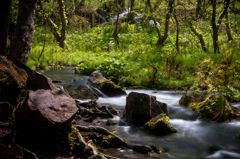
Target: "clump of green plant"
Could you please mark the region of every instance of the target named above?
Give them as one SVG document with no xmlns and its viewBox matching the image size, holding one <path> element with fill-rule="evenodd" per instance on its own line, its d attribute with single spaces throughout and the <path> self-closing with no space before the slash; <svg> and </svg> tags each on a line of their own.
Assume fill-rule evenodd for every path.
<svg viewBox="0 0 240 159">
<path fill-rule="evenodd" d="M 236 135 L 237 138 L 240 139 L 240 130 Z"/>
</svg>

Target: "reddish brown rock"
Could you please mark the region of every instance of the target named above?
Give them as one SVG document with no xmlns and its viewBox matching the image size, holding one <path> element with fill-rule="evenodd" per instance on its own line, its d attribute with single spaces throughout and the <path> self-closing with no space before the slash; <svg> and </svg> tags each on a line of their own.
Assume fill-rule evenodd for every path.
<svg viewBox="0 0 240 159">
<path fill-rule="evenodd" d="M 0 83 L 1 85 L 5 84 L 4 85 L 9 87 L 12 86 L 16 87 L 21 88 L 25 87 L 27 80 L 28 76 L 25 70 L 18 67 L 14 65 L 11 61 L 7 60 L 4 56 L 0 56 Z"/>
<path fill-rule="evenodd" d="M 14 61 L 14 64 L 20 68 L 24 69 L 27 72 L 28 76 L 27 83 L 25 89 L 35 90 L 33 91 L 40 89 L 48 89 L 52 90 L 57 88 L 56 87 L 49 78 L 48 78 L 44 75 L 43 75 L 40 73 L 36 71 L 31 70 L 31 69 L 22 63 L 18 61 Z"/>
<path fill-rule="evenodd" d="M 0 56 L 0 101 L 7 101 L 13 103 L 15 103 L 17 99 L 21 89 L 25 87 L 27 82 L 28 76 L 25 70 L 18 67 L 14 65 L 11 61 L 7 60 L 4 56 Z"/>
<path fill-rule="evenodd" d="M 62 91 L 57 89 L 53 90 L 54 91 L 41 89 L 36 91 L 30 91 L 27 95 L 26 99 L 19 107 L 16 113 L 16 120 L 18 121 L 18 125 L 22 130 L 26 130 L 26 129 L 30 132 L 37 131 L 43 134 L 61 134 L 66 129 L 68 129 L 78 110 L 75 101 L 68 95 Z"/>
</svg>

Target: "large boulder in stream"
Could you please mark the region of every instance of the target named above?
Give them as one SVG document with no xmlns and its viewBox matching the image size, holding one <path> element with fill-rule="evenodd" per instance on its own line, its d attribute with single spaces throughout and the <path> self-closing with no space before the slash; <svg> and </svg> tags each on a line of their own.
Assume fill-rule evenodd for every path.
<svg viewBox="0 0 240 159">
<path fill-rule="evenodd" d="M 150 120 L 146 123 L 144 124 L 143 128 L 146 132 L 156 135 L 160 136 L 167 135 L 172 133 L 176 133 L 178 131 L 175 128 L 174 129 L 170 123 L 168 116 L 165 114 L 163 113 Z"/>
<path fill-rule="evenodd" d="M 126 103 L 126 115 L 127 119 L 137 124 L 143 124 L 150 120 L 152 118 L 162 113 L 168 114 L 167 105 L 167 104 L 157 101 L 155 96 L 148 95 L 143 93 L 132 92 L 127 96 Z"/>
<path fill-rule="evenodd" d="M 238 113 L 237 112 L 237 108 L 234 107 L 230 105 L 224 96 L 218 93 L 207 93 L 209 94 L 197 95 L 190 95 L 184 96 L 180 99 L 179 104 L 182 106 L 186 106 L 191 108 L 196 111 L 198 115 L 202 120 L 206 121 L 221 122 L 234 120 L 240 117 L 240 114 Z"/>
<path fill-rule="evenodd" d="M 68 85 L 64 86 L 65 91 L 72 97 L 72 98 L 84 100 L 85 99 L 90 99 L 94 100 L 98 98 L 97 94 L 88 86 L 86 85 Z"/>
<path fill-rule="evenodd" d="M 4 56 L 0 56 L 0 101 L 8 101 L 15 102 L 19 94 L 21 89 L 25 87 L 27 82 L 28 76 L 28 75 L 25 70 L 18 67 L 14 65 L 11 61 L 7 60 Z"/>
<path fill-rule="evenodd" d="M 17 123 L 19 128 L 23 131 L 28 133 L 35 133 L 44 135 L 57 134 L 55 135 L 65 132 L 64 130 L 68 129 L 78 110 L 75 102 L 73 98 L 72 98 L 61 90 L 60 89 L 48 90 L 40 89 L 36 91 L 22 91 L 21 98 L 24 99 L 19 105 L 17 110 L 15 114 Z"/>
<path fill-rule="evenodd" d="M 113 82 L 105 78 L 99 70 L 95 71 L 89 76 L 88 82 L 93 86 L 97 88 L 102 92 L 108 96 L 111 97 L 117 96 L 126 95 L 126 93 L 121 87 L 117 85 Z"/>
</svg>

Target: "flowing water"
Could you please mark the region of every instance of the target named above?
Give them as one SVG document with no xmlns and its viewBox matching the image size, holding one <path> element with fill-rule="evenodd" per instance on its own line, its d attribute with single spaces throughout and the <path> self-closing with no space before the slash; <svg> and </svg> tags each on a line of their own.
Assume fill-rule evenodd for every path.
<svg viewBox="0 0 240 159">
<path fill-rule="evenodd" d="M 120 124 L 116 126 L 104 126 L 111 131 L 117 131 L 116 134 L 125 140 L 131 143 L 155 145 L 166 152 L 156 157 L 148 157 L 151 158 L 161 158 L 165 159 L 172 158 L 188 158 L 198 158 L 235 159 L 240 158 L 240 140 L 236 138 L 236 133 L 240 131 L 240 121 L 237 121 L 225 123 L 208 123 L 199 120 L 195 112 L 188 108 L 179 107 L 178 102 L 182 95 L 179 94 L 173 91 L 160 91 L 131 89 L 127 90 L 127 94 L 133 91 L 152 95 L 157 97 L 157 100 L 166 103 L 168 106 L 170 122 L 173 127 L 177 129 L 177 133 L 160 137 L 148 134 L 139 127 L 125 122 L 120 122 Z M 63 81 L 63 84 L 86 84 L 87 76 L 80 76 L 74 75 L 72 70 L 63 70 L 59 71 L 53 70 L 55 71 L 46 71 L 44 74 L 51 78 Z M 118 109 L 124 110 L 126 103 L 126 96 L 122 96 L 120 97 L 110 97 L 99 98 L 96 102 L 114 105 Z M 232 105 L 240 109 L 240 103 L 233 103 Z"/>
</svg>

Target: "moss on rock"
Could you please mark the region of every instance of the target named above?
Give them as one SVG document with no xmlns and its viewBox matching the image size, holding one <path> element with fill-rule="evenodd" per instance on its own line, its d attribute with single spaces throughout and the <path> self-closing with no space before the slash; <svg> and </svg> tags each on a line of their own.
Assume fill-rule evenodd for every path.
<svg viewBox="0 0 240 159">
<path fill-rule="evenodd" d="M 149 133 L 154 134 L 159 136 L 168 135 L 166 134 L 176 133 L 177 131 L 176 129 L 171 126 L 173 125 L 171 125 L 167 115 L 163 113 L 150 120 L 146 123 L 145 124 L 143 127 L 143 129 Z"/>
<path fill-rule="evenodd" d="M 198 114 L 198 115 L 202 120 L 210 122 L 212 121 L 216 122 L 220 122 L 229 121 L 239 118 L 239 115 L 235 113 L 235 108 L 231 106 L 223 95 L 217 94 L 218 95 L 210 94 L 206 94 L 208 95 L 188 96 L 184 96 L 179 100 L 180 105 L 189 107 L 196 111 Z M 197 98 L 200 97 L 202 98 Z M 203 98 L 204 96 L 204 100 Z"/>
</svg>

